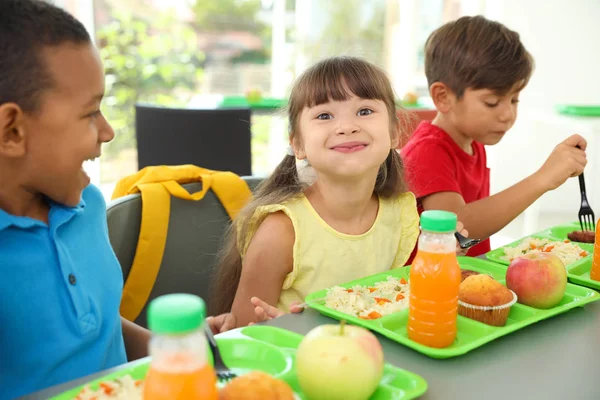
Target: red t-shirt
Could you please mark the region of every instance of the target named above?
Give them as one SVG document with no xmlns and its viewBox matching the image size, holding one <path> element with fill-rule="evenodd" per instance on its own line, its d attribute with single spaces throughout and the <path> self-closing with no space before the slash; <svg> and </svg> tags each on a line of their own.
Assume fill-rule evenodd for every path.
<svg viewBox="0 0 600 400">
<path fill-rule="evenodd" d="M 422 121 L 419 125 L 406 145 L 402 148 L 401 153 L 410 190 L 414 193 L 418 200 L 419 214 L 423 211 L 420 199 L 432 194 L 440 192 L 455 192 L 461 195 L 467 204 L 490 196 L 490 172 L 487 164 L 485 146 L 477 142 L 472 142 L 473 155 L 470 155 L 460 148 L 444 130 L 428 121 Z M 476 256 L 487 253 L 490 249 L 490 241 L 486 239 L 468 251 L 467 256 Z"/>
</svg>

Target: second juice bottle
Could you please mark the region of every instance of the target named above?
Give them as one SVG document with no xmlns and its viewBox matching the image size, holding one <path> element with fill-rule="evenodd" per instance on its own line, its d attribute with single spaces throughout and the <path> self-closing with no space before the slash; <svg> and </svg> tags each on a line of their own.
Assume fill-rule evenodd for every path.
<svg viewBox="0 0 600 400">
<path fill-rule="evenodd" d="M 456 240 L 453 234 L 456 230 L 457 218 L 456 214 L 444 211 L 424 211 L 421 216 L 421 233 L 418 243 L 418 251 L 410 270 L 410 287 L 408 331 L 408 337 L 412 340 L 429 347 L 442 348 L 452 345 L 456 337 L 457 331 L 457 318 L 458 296 L 461 274 L 456 255 Z"/>
</svg>

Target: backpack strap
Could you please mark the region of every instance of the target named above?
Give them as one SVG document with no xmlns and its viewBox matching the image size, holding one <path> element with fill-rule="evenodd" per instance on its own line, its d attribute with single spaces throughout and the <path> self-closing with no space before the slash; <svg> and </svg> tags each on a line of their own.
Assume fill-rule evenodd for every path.
<svg viewBox="0 0 600 400">
<path fill-rule="evenodd" d="M 122 316 L 132 322 L 136 319 L 148 301 L 161 266 L 167 238 L 170 213 L 170 196 L 192 201 L 202 200 L 208 190 L 211 188 L 224 207 L 229 216 L 233 220 L 251 197 L 251 192 L 246 182 L 234 173 L 209 170 L 190 165 L 172 167 L 162 166 L 145 168 L 134 175 L 122 179 L 117 185 L 113 194 L 113 199 L 129 194 L 140 192 L 142 201 L 142 214 L 140 231 L 136 251 L 129 275 L 124 285 L 120 311 Z M 191 194 L 181 185 L 181 183 L 202 182 L 202 190 Z"/>
</svg>

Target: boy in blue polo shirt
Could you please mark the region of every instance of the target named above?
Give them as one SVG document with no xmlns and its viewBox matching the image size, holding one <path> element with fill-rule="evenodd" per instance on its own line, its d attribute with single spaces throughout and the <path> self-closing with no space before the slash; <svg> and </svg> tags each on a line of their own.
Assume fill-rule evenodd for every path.
<svg viewBox="0 0 600 400">
<path fill-rule="evenodd" d="M 102 144 L 113 140 L 114 132 L 99 110 L 104 91 L 104 74 L 99 55 L 83 25 L 66 12 L 42 0 L 0 0 L 0 375 L 0 399 L 10 399 L 118 365 L 147 354 L 148 331 L 120 317 L 119 308 L 123 284 L 121 269 L 108 240 L 105 203 L 99 190 L 93 186 L 82 168 L 82 162 L 100 156 Z M 225 330 L 236 324 L 228 314 L 210 320 L 214 331 Z"/>
</svg>

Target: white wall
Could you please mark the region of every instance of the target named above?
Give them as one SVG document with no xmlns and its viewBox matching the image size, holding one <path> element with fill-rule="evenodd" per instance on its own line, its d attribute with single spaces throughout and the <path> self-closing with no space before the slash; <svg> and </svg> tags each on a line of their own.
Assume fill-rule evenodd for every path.
<svg viewBox="0 0 600 400">
<path fill-rule="evenodd" d="M 540 167 L 554 146 L 572 133 L 580 133 L 588 139 L 593 150 L 600 148 L 600 120 L 559 118 L 554 111 L 556 104 L 600 104 L 600 45 L 598 41 L 600 37 L 600 0 L 487 0 L 486 13 L 487 18 L 495 19 L 520 33 L 522 40 L 535 59 L 536 69 L 528 87 L 522 93 L 519 118 L 515 126 L 500 144 L 489 149 L 492 172 L 492 191 L 499 191 L 515 183 Z M 580 199 L 577 179 L 571 179 L 561 188 L 544 196 L 535 205 L 541 212 L 572 213 L 575 220 Z M 600 185 L 593 186 L 592 177 L 599 183 L 600 165 L 600 150 L 595 157 L 592 152 L 588 152 L 587 189 L 593 192 L 592 206 L 600 210 Z M 592 125 L 597 127 L 596 133 L 592 133 Z"/>
</svg>

